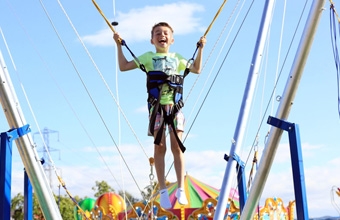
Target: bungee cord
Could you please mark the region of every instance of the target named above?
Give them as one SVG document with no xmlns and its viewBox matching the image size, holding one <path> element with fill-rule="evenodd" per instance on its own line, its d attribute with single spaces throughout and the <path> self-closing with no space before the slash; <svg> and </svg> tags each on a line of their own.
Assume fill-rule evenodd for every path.
<svg viewBox="0 0 340 220">
<path fill-rule="evenodd" d="M 276 89 L 277 86 L 281 76 L 283 68 L 285 65 L 288 55 L 293 43 L 293 39 L 295 39 L 295 36 L 297 32 L 297 30 L 301 22 L 303 13 L 304 13 L 307 4 L 307 0 L 301 13 L 301 15 L 297 24 L 297 26 L 293 35 L 292 38 L 290 45 L 289 45 L 287 53 L 282 65 L 280 72 L 274 85 L 273 90 L 270 97 L 271 100 L 274 96 Z M 263 116 L 258 128 L 254 141 L 251 148 L 255 150 L 255 146 L 256 147 L 258 142 L 258 138 L 257 138 L 263 123 L 265 120 L 266 112 L 267 114 L 270 105 L 268 105 L 272 102 L 270 100 L 269 102 L 263 114 Z M 204 100 L 197 113 L 193 123 L 191 125 L 189 129 L 189 132 L 191 128 L 192 128 L 195 121 L 208 95 L 211 88 L 215 81 L 218 74 L 217 74 L 211 86 L 208 91 L 206 96 L 205 96 Z M 251 150 L 245 162 L 245 165 L 246 167 L 249 162 L 250 157 L 251 153 Z M 223 61 L 224 62 L 230 50 L 229 48 L 229 50 L 225 57 Z M 253 161 L 258 161 L 254 159 L 253 159 Z M 219 72 L 221 68 L 222 67 L 220 67 Z M 249 12 L 248 10 L 248 12 L 247 15 Z M 234 40 L 233 43 L 235 40 L 234 38 Z"/>
<path fill-rule="evenodd" d="M 251 150 L 254 150 L 254 156 L 252 162 L 252 166 L 257 167 L 257 159 L 258 155 L 257 154 L 258 142 L 258 138 L 262 125 L 265 120 L 265 117 L 268 111 L 271 101 L 269 100 L 273 99 L 276 89 L 277 86 L 279 81 L 289 53 L 291 49 L 296 34 L 299 26 L 300 26 L 301 21 L 308 2 L 308 0 L 306 0 L 296 27 L 292 37 L 292 39 L 289 46 L 285 57 L 280 71 L 277 77 L 271 94 L 267 105 L 265 111 L 264 111 L 262 119 L 259 125 L 250 151 L 248 156 L 245 161 L 245 167 L 248 164 L 251 156 Z M 251 184 L 250 180 L 251 176 L 250 176 L 248 184 L 249 185 Z M 257 206 L 257 210 L 259 211 L 259 206 Z"/>
<path fill-rule="evenodd" d="M 114 22 L 110 23 L 101 9 L 95 0 L 92 0 L 92 1 L 94 5 L 105 21 L 112 31 L 114 33 L 116 33 L 115 29 L 113 28 Z M 151 172 L 149 176 L 150 180 L 150 185 L 152 188 L 152 192 L 156 186 L 152 184 L 153 182 L 154 175 L 153 174 L 153 168 L 154 164 L 153 159 L 151 156 L 149 159 L 150 164 Z M 123 39 L 120 39 L 121 44 L 125 46 L 129 51 L 135 60 L 139 63 L 140 67 L 144 72 L 146 71 L 144 65 L 140 63 L 139 59 L 136 57 L 127 45 Z M 148 201 L 150 201 L 150 199 L 153 195 L 154 194 L 150 194 L 150 198 L 145 198 L 146 195 L 144 194 L 142 190 L 140 190 L 141 193 L 144 199 L 145 199 Z M 116 79 L 116 82 L 118 82 L 118 79 Z M 147 206 L 147 204 L 145 207 L 146 210 Z M 119 65 L 116 65 L 116 69 L 117 67 Z M 133 207 L 131 203 L 131 207 Z M 136 210 L 133 211 L 136 212 Z"/>
<path fill-rule="evenodd" d="M 252 6 L 254 2 L 254 0 L 253 0 L 250 6 L 247 11 L 245 16 L 242 21 L 240 26 L 234 38 L 233 39 L 231 44 L 227 52 L 224 57 L 220 66 L 205 96 L 200 106 L 199 107 L 195 117 L 187 133 L 189 133 L 193 126 L 206 100 L 216 80 L 219 75 L 224 64 L 232 48 L 239 33 L 241 29 L 242 28 L 246 18 L 249 13 Z M 184 140 L 186 139 L 188 135 L 187 135 Z"/>
<path fill-rule="evenodd" d="M 115 74 L 116 78 L 115 82 L 116 90 L 116 96 L 118 105 L 120 105 L 119 94 L 118 68 L 118 59 L 116 55 L 115 62 Z M 124 177 L 123 175 L 122 160 L 120 156 L 120 165 L 121 169 L 120 170 L 121 174 L 121 178 L 123 187 L 123 200 L 126 201 L 127 199 L 125 185 Z M 117 111 L 118 129 L 118 139 L 119 137 L 118 143 L 120 147 L 121 145 L 121 116 L 120 111 Z M 115 0 L 112 1 L 113 11 L 113 16 L 115 19 L 116 13 L 116 7 Z M 127 209 L 124 210 L 126 217 L 127 215 Z M 129 199 L 128 202 L 129 202 L 131 207 L 132 207 L 131 201 Z M 115 45 L 115 50 L 117 50 L 117 48 Z"/>
<path fill-rule="evenodd" d="M 71 61 L 72 64 L 85 88 L 89 96 L 105 126 L 109 133 L 111 138 L 120 154 L 131 176 L 140 192 L 142 192 L 130 169 L 120 151 L 107 126 L 103 120 L 103 119 L 99 111 L 87 89 L 86 85 L 85 85 L 79 72 L 73 62 L 72 59 L 68 53 L 56 29 L 53 24 L 53 23 L 48 14 L 42 2 L 41 3 L 42 7 L 43 7 L 45 12 L 51 23 L 54 28 L 55 31 L 68 56 Z M 101 154 L 96 146 L 95 147 L 96 149 L 114 179 L 119 187 L 120 189 L 121 187 L 119 183 L 116 179 L 108 165 Z M 68 194 L 72 200 L 74 200 L 73 198 L 68 191 L 65 185 L 60 176 L 58 176 L 58 180 L 59 179 L 61 184 L 65 189 Z M 86 132 L 88 136 L 90 136 L 89 135 L 85 129 Z M 129 202 L 131 203 L 132 202 L 128 201 Z"/>
<path fill-rule="evenodd" d="M 204 37 L 206 37 L 206 36 L 210 30 L 215 21 L 221 12 L 224 6 L 227 1 L 228 0 L 224 0 L 222 4 L 215 15 L 212 21 L 208 27 L 204 34 Z"/>
<path fill-rule="evenodd" d="M 242 28 L 245 21 L 253 5 L 254 1 L 255 0 L 253 0 L 250 5 L 247 11 L 235 36 L 231 43 L 231 44 L 225 55 L 219 68 L 208 90 L 195 116 L 191 125 L 190 126 L 186 136 L 185 137 L 183 142 L 185 141 L 188 136 L 188 135 L 193 127 L 194 123 L 195 123 L 198 116 L 200 112 L 203 107 L 208 96 L 209 95 L 212 88 L 213 87 L 216 80 L 219 75 L 226 60 L 234 44 L 239 33 Z M 238 167 L 237 172 L 238 173 L 240 169 L 240 167 Z M 168 176 L 169 172 L 169 170 L 167 174 Z M 234 198 L 235 194 L 235 192 L 233 196 Z M 232 180 L 235 182 L 236 178 L 235 180 Z M 246 162 L 245 165 L 247 165 Z M 232 159 L 234 158 L 229 158 Z"/>
<path fill-rule="evenodd" d="M 202 71 L 204 70 L 214 51 L 224 32 L 237 8 L 240 1 L 237 1 L 237 2 L 226 22 L 223 28 L 213 46 L 203 66 L 202 67 Z M 208 80 L 212 74 L 214 70 L 218 60 L 216 58 L 211 68 L 203 86 L 202 87 L 200 92 L 196 100 L 188 117 L 188 121 L 189 121 L 192 115 L 194 110 L 198 104 L 198 102 L 203 93 L 204 90 L 208 82 Z M 230 30 L 221 47 L 217 56 L 219 58 L 225 46 L 233 28 L 240 14 L 245 3 L 245 1 L 244 0 L 241 6 L 239 11 L 236 16 L 234 21 L 231 26 Z M 202 74 L 198 74 L 186 97 L 185 102 L 188 100 L 196 85 L 201 75 Z M 190 131 L 193 126 L 193 124 L 197 118 L 199 113 L 197 111 L 194 121 L 191 125 L 189 130 L 186 134 L 184 138 L 183 143 L 184 143 L 189 134 Z M 168 176 L 169 172 L 174 164 L 173 161 L 168 171 L 166 176 Z M 203 107 L 204 101 L 203 101 L 201 105 L 200 109 Z M 212 25 L 211 23 L 210 26 Z"/>
<path fill-rule="evenodd" d="M 194 51 L 193 55 L 187 62 L 186 68 L 184 72 L 183 77 L 184 78 L 189 74 L 190 70 L 190 68 L 195 58 L 197 52 L 199 48 L 201 43 L 199 42 L 197 42 L 195 51 Z M 222 4 L 219 8 L 213 19 L 205 32 L 203 36 L 203 37 L 207 37 L 206 36 L 210 30 L 212 26 L 221 12 L 224 6 L 227 1 L 228 0 L 224 0 Z"/>
<path fill-rule="evenodd" d="M 55 164 L 46 145 L 46 143 L 43 143 L 44 148 L 47 153 L 48 159 L 51 165 L 51 166 L 55 173 L 60 184 L 61 185 L 62 185 L 65 190 L 67 194 L 77 207 L 79 211 L 79 212 L 84 218 L 88 219 L 89 215 L 89 213 L 85 212 L 79 207 L 78 203 L 71 194 L 67 188 L 65 183 L 62 179 L 57 170 L 55 166 Z M 8 47 L 8 46 L 1 29 L 1 35 L 3 36 L 5 44 L 7 49 L 14 68 L 16 72 L 22 88 L 25 97 L 35 121 L 35 123 L 39 129 L 40 126 L 39 126 L 34 113 L 31 105 L 22 83 L 16 69 L 16 66 L 13 59 Z M 94 145 L 95 145 L 92 139 L 87 130 L 72 107 L 72 106 L 65 95 L 56 81 L 52 75 L 50 74 L 53 80 L 56 84 L 58 88 L 76 116 L 81 125 L 93 144 Z M 119 184 L 108 165 L 107 164 L 100 152 L 99 152 L 97 147 L 95 147 L 98 153 L 102 159 L 112 176 L 115 180 L 120 188 L 121 188 Z M 38 54 L 41 60 L 43 60 L 42 56 L 40 55 L 38 51 L 36 51 Z M 44 10 L 46 10 L 42 2 L 41 1 L 42 7 L 43 5 Z M 34 48 L 36 47 L 33 44 Z M 46 65 L 46 62 L 43 63 Z M 27 34 L 26 30 L 25 33 Z M 47 72 L 50 73 L 50 71 Z M 32 146 L 34 145 L 33 143 Z"/>
<path fill-rule="evenodd" d="M 258 136 L 260 132 L 262 126 L 264 122 L 268 111 L 270 106 L 271 101 L 269 100 L 272 100 L 275 94 L 276 89 L 279 82 L 285 65 L 290 51 L 298 29 L 302 20 L 302 17 L 306 8 L 308 1 L 309 0 L 306 0 L 296 27 L 294 32 L 292 38 L 282 65 L 273 87 L 272 91 L 265 109 L 263 113 L 263 115 L 262 119 L 259 124 L 258 128 L 256 132 L 256 135 L 252 144 L 251 150 L 253 149 L 255 153 L 258 145 Z M 250 151 L 248 156 L 246 159 L 245 163 L 246 165 L 248 164 L 251 157 L 251 151 Z M 268 137 L 269 133 L 269 131 L 265 137 L 265 140 Z M 252 184 L 250 183 L 252 182 L 248 182 L 248 185 Z M 254 164 L 254 161 L 255 157 L 254 157 L 253 162 Z M 264 141 L 264 145 L 266 142 L 266 141 Z"/>
<path fill-rule="evenodd" d="M 235 11 L 239 4 L 240 0 L 235 4 L 235 6 L 232 12 L 219 35 L 213 46 L 202 67 L 202 71 L 204 70 L 206 66 L 212 55 L 212 54 L 221 38 Z M 196 106 L 208 82 L 208 80 L 212 74 L 214 70 L 217 63 L 218 59 L 215 59 L 214 63 L 211 68 L 203 86 L 202 85 L 201 91 L 198 96 L 192 108 L 192 110 L 189 115 L 188 120 L 190 120 L 192 113 L 193 115 L 193 110 L 196 109 Z M 224 42 L 220 48 L 219 52 L 217 56 L 219 58 L 224 48 L 233 28 L 240 13 L 241 12 L 245 2 L 244 0 L 243 3 L 236 17 Z M 187 95 L 185 100 L 184 103 L 188 100 L 201 75 L 202 74 L 197 74 L 197 76 Z"/>
<path fill-rule="evenodd" d="M 93 0 L 92 1 L 94 5 L 98 11 L 102 16 L 107 24 L 109 26 L 113 33 L 116 33 L 115 30 L 109 21 L 106 17 L 105 15 L 99 6 L 96 2 L 97 1 Z"/>
<path fill-rule="evenodd" d="M 73 26 L 72 22 L 63 7 L 59 0 L 57 0 L 60 6 L 68 20 L 73 29 L 81 43 L 82 43 L 83 47 L 90 58 L 98 73 L 103 81 L 105 85 L 115 102 L 118 108 L 119 109 L 126 120 L 128 122 L 127 118 L 124 113 L 108 85 L 100 71 L 86 47 L 74 26 Z M 83 80 L 82 81 L 82 77 L 79 72 L 79 71 L 76 70 L 77 74 L 83 85 L 86 91 L 98 114 L 108 133 L 116 148 L 123 160 L 126 166 L 135 182 L 139 189 L 141 191 L 136 180 L 135 180 L 134 176 L 122 154 L 107 125 L 99 110 L 94 101 Z M 137 137 L 136 137 L 141 147 L 142 145 L 140 141 L 139 141 Z M 148 157 L 145 152 L 143 148 L 143 152 L 144 152 L 146 157 L 148 158 Z M 75 69 L 76 69 L 75 65 L 73 65 Z"/>
<path fill-rule="evenodd" d="M 123 110 L 117 101 L 117 100 L 113 94 L 101 72 L 96 64 L 88 50 L 80 36 L 66 12 L 59 0 L 57 0 L 60 6 L 64 13 L 70 24 L 77 36 L 83 47 L 97 71 L 103 82 L 110 94 L 116 104 L 118 109 L 121 113 L 129 127 L 140 146 L 144 154 L 147 158 L 149 158 L 141 142 L 138 138 L 135 132 L 127 118 Z M 110 25 L 112 30 L 114 31 L 113 27 Z M 96 4 L 95 3 L 96 7 L 100 7 Z"/>
<path fill-rule="evenodd" d="M 130 128 L 134 134 L 141 147 L 142 148 L 145 155 L 147 157 L 146 153 L 144 150 L 142 145 L 132 127 L 124 113 L 121 108 L 118 101 L 115 98 L 111 91 L 107 85 L 107 84 L 95 63 L 94 62 L 91 56 L 82 41 L 80 37 L 72 23 L 63 7 L 59 1 L 58 2 L 63 11 L 65 15 L 68 19 L 70 23 L 77 35 L 84 48 L 91 59 L 97 70 L 103 80 L 111 95 L 117 105 L 117 106 L 124 117 Z M 123 161 L 129 171 L 130 174 L 136 185 L 143 197 L 145 197 L 142 190 L 141 190 L 128 165 L 119 149 L 119 148 L 115 142 L 114 143 L 115 145 L 118 151 L 119 151 L 120 157 Z M 133 209 L 135 209 L 134 208 L 130 200 L 125 195 L 125 190 L 123 190 L 124 196 L 125 197 L 124 200 L 128 202 Z M 99 7 L 97 4 L 95 4 L 96 8 L 100 10 L 101 11 Z M 118 183 L 116 179 L 115 180 L 120 188 L 121 188 L 119 183 Z M 110 24 L 112 30 L 114 31 L 113 27 Z M 105 18 L 108 24 L 109 24 L 108 20 Z M 101 12 L 101 14 L 105 17 L 104 14 Z M 151 167 L 154 165 L 150 164 Z M 102 118 L 103 123 L 105 123 Z M 124 42 L 123 39 L 122 42 Z M 136 212 L 136 210 L 133 211 Z"/>
<path fill-rule="evenodd" d="M 88 219 L 89 215 L 89 213 L 82 210 L 78 203 L 71 194 L 68 190 L 65 183 L 62 179 L 58 172 L 54 162 L 48 149 L 47 145 L 44 140 L 42 136 L 41 130 L 38 122 L 27 94 L 23 84 L 17 71 L 17 69 L 13 58 L 4 35 L 0 27 L 0 32 L 5 44 L 8 53 L 14 69 L 16 74 L 25 98 L 34 121 L 39 131 L 39 133 L 43 142 L 43 146 L 45 150 L 47 153 L 47 158 L 52 169 L 57 177 L 60 184 L 65 190 L 67 194 L 69 197 L 77 207 L 78 209 L 80 214 L 86 219 Z M 31 146 L 35 146 L 35 144 L 31 142 Z"/>
<path fill-rule="evenodd" d="M 337 81 L 338 107 L 338 113 L 340 118 L 340 84 L 339 86 L 340 80 L 340 61 L 338 47 L 338 43 L 337 34 L 339 34 L 340 35 L 340 20 L 338 15 L 335 9 L 334 3 L 330 0 L 330 24 L 331 40 L 333 52 L 334 60 L 336 69 L 337 77 Z M 339 33 L 337 33 L 336 18 L 338 22 L 338 31 Z"/>
<path fill-rule="evenodd" d="M 235 11 L 239 2 L 240 1 L 238 1 L 233 10 L 219 36 L 213 47 L 211 53 L 210 51 L 209 55 L 202 68 L 202 70 L 204 69 L 208 61 L 211 56 L 214 49 L 216 48 L 217 44 L 230 21 L 232 15 Z M 210 70 L 207 78 L 196 101 L 189 115 L 188 120 L 190 119 L 194 109 L 195 109 L 199 99 L 203 93 L 203 91 L 207 84 L 208 80 L 210 77 L 217 63 L 218 59 L 216 59 L 214 63 L 212 68 Z M 183 144 L 184 143 L 188 136 L 199 114 L 199 113 L 203 106 L 207 97 L 207 94 L 206 95 L 199 108 L 199 109 L 194 117 L 193 122 L 192 122 L 190 127 L 183 140 Z M 224 41 L 222 46 L 219 51 L 217 57 L 221 57 L 220 56 L 226 44 L 228 39 L 231 32 L 231 29 L 228 34 L 228 35 Z M 187 101 L 192 91 L 199 79 L 201 74 L 198 74 L 194 83 L 189 92 L 185 101 Z M 240 13 L 244 5 L 245 1 L 243 1 L 243 3 L 239 12 L 236 17 L 234 22 L 231 28 L 232 30 Z M 210 87 L 207 93 L 209 93 L 215 81 L 215 79 L 210 86 Z M 169 172 L 173 165 L 173 162 L 170 167 L 166 176 L 168 176 Z M 220 66 L 220 70 L 223 64 Z M 216 80 L 216 75 L 215 78 Z"/>
<path fill-rule="evenodd" d="M 72 24 L 72 23 L 67 14 L 65 10 L 63 9 L 65 15 L 68 19 L 70 23 L 78 37 L 83 46 L 91 60 L 95 66 L 97 70 L 106 87 L 114 100 L 118 108 L 125 120 L 133 134 L 143 151 L 146 157 L 149 158 L 142 144 L 132 126 L 128 120 L 117 100 L 114 96 L 104 78 L 100 71 L 96 65 L 90 54 L 87 49 L 76 30 Z M 94 5 L 102 16 L 112 31 L 114 34 L 115 32 L 115 30 L 106 17 L 95 0 L 92 0 L 92 1 Z M 125 44 L 126 48 L 130 50 L 125 43 L 125 41 L 121 39 L 121 42 Z M 138 59 L 138 58 L 133 55 L 136 60 L 140 63 Z M 62 7 L 61 2 L 60 5 Z M 130 52 L 133 54 L 131 51 Z"/>
</svg>

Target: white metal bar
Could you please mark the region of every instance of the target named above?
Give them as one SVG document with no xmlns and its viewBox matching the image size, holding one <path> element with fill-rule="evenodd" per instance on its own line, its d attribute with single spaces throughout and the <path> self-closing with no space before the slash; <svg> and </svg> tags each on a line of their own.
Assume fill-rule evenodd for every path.
<svg viewBox="0 0 340 220">
<path fill-rule="evenodd" d="M 282 120 L 286 120 L 287 119 L 292 106 L 305 65 L 307 60 L 317 27 L 321 17 L 325 0 L 314 0 L 312 4 L 306 24 L 300 42 L 290 73 L 287 80 L 285 88 L 275 117 Z M 271 127 L 270 133 L 262 156 L 258 171 L 255 176 L 253 184 L 250 193 L 243 211 L 241 215 L 241 220 L 248 220 L 253 218 L 253 216 L 266 182 L 281 136 L 283 132 L 281 129 L 275 127 Z"/>
<path fill-rule="evenodd" d="M 31 134 L 29 133 L 16 139 L 16 145 L 17 147 L 27 173 L 34 189 L 34 193 L 36 194 L 45 219 L 62 220 L 61 216 L 52 192 L 50 188 L 38 155 Z M 27 124 L 23 114 L 10 77 L 1 52 L 0 50 L 0 102 L 9 125 L 10 129 L 20 128 Z"/>
<path fill-rule="evenodd" d="M 225 212 L 228 202 L 229 194 L 236 172 L 236 168 L 237 162 L 233 159 L 233 155 L 239 155 L 240 149 L 242 145 L 250 112 L 251 107 L 258 76 L 266 40 L 268 35 L 268 31 L 270 27 L 274 4 L 275 0 L 267 0 L 265 3 L 259 30 L 256 43 L 250 68 L 246 85 L 237 123 L 230 151 L 230 159 L 228 160 L 223 181 L 214 218 L 214 220 L 219 220 L 224 219 Z"/>
</svg>

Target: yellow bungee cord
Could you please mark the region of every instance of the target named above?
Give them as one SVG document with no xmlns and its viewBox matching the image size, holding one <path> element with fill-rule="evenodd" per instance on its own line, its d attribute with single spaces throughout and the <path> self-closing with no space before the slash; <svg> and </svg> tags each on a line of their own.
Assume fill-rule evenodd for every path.
<svg viewBox="0 0 340 220">
<path fill-rule="evenodd" d="M 98 11 L 102 16 L 107 24 L 109 26 L 113 33 L 117 33 L 116 32 L 112 25 L 106 17 L 105 15 L 95 0 L 92 0 L 92 1 L 94 5 Z M 213 24 L 221 12 L 223 8 L 227 1 L 228 0 L 224 0 L 214 17 L 212 21 L 205 32 L 203 36 L 206 37 L 206 36 L 210 30 Z"/>
<path fill-rule="evenodd" d="M 96 2 L 97 1 L 93 0 L 92 1 L 94 5 L 97 9 L 100 14 L 101 14 L 105 21 L 108 25 L 109 26 L 113 33 L 117 33 L 116 32 L 111 24 L 104 14 L 99 6 Z"/>
<path fill-rule="evenodd" d="M 206 37 L 206 36 L 210 30 L 213 24 L 219 15 L 222 10 L 224 6 L 227 1 L 228 0 L 224 0 L 222 4 L 217 12 L 214 17 L 212 21 L 208 27 L 204 34 L 204 37 Z"/>
</svg>

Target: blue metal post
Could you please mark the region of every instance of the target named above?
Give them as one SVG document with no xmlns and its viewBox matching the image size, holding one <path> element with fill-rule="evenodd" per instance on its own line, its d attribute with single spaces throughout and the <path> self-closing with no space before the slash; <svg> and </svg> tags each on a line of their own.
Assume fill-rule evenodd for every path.
<svg viewBox="0 0 340 220">
<path fill-rule="evenodd" d="M 291 159 L 292 169 L 294 184 L 295 200 L 297 215 L 297 219 L 305 220 L 309 220 L 308 211 L 307 199 L 306 195 L 305 184 L 304 171 L 300 137 L 298 125 L 278 119 L 273 117 L 268 117 L 268 124 L 272 125 L 288 132 L 290 147 Z"/>
<path fill-rule="evenodd" d="M 33 218 L 33 201 L 32 186 L 28 176 L 25 170 L 24 175 L 24 220 L 32 220 Z"/>
<path fill-rule="evenodd" d="M 29 125 L 26 125 L 22 127 L 17 129 L 13 129 L 7 132 L 1 133 L 0 152 L 0 219 L 6 220 L 11 219 L 11 184 L 12 162 L 12 141 L 30 132 Z"/>
<path fill-rule="evenodd" d="M 6 220 L 10 219 L 11 207 L 10 208 L 11 200 L 11 182 L 12 160 L 12 145 L 11 138 L 8 132 L 5 132 L 1 133 L 0 166 L 0 214 L 0 219 L 2 219 Z"/>
<path fill-rule="evenodd" d="M 240 209 L 240 213 L 242 213 L 243 208 L 247 199 L 246 186 L 246 180 L 244 172 L 245 164 L 240 158 L 238 155 L 234 154 L 233 157 L 233 158 L 237 163 L 237 164 L 236 168 L 237 172 L 238 188 Z M 225 154 L 224 158 L 227 162 L 229 158 L 229 156 Z"/>
</svg>

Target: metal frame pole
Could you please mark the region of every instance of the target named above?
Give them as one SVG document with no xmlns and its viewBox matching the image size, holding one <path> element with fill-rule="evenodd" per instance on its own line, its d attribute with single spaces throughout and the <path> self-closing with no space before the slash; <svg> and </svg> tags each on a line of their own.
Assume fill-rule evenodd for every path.
<svg viewBox="0 0 340 220">
<path fill-rule="evenodd" d="M 273 117 L 269 117 L 267 123 L 284 130 L 288 132 L 290 146 L 291 160 L 292 169 L 294 184 L 295 200 L 297 215 L 297 219 L 301 219 L 308 220 L 309 218 L 308 214 L 308 210 L 306 190 L 305 184 L 303 160 L 301 148 L 301 143 L 300 139 L 299 128 L 297 124 L 287 122 Z"/>
<path fill-rule="evenodd" d="M 317 27 L 319 23 L 325 2 L 325 0 L 314 0 L 312 4 L 302 37 L 301 38 L 298 50 L 296 54 L 292 68 L 287 80 L 285 89 L 282 96 L 276 115 L 275 117 L 283 120 L 287 119 L 294 100 L 303 71 L 315 34 Z M 278 145 L 282 135 L 282 130 L 274 127 L 270 129 L 269 135 L 259 166 L 259 168 L 256 174 L 244 209 L 240 220 L 247 220 L 252 219 L 255 212 L 255 209 L 259 201 L 265 185 Z"/>
<path fill-rule="evenodd" d="M 251 107 L 257 80 L 266 40 L 267 39 L 269 27 L 270 27 L 274 4 L 275 0 L 266 0 L 263 12 L 260 26 L 255 47 L 251 63 L 247 81 L 244 94 L 234 135 L 229 155 L 234 158 L 234 155 L 239 155 L 240 149 L 242 145 Z M 214 220 L 220 220 L 224 218 L 225 211 L 228 203 L 228 199 L 229 193 L 231 189 L 232 181 L 235 175 L 234 168 L 237 166 L 236 161 L 232 160 L 229 160 L 226 167 L 224 177 L 222 184 L 214 218 Z"/>
</svg>

